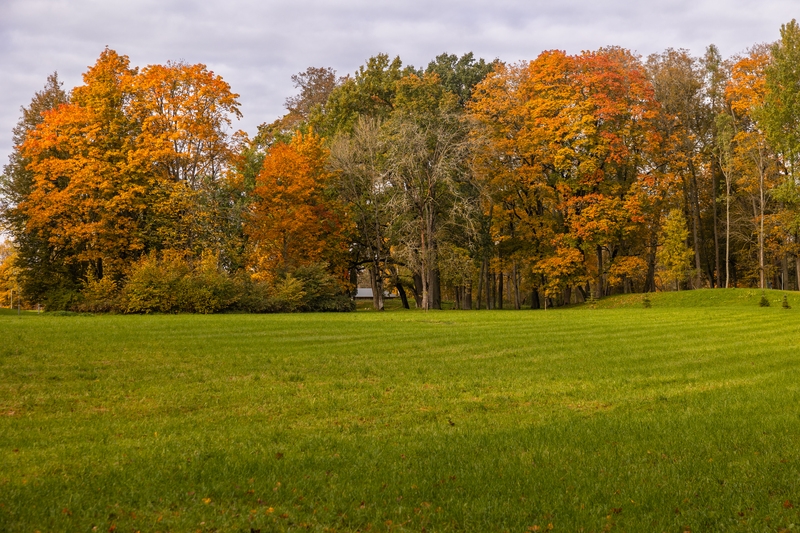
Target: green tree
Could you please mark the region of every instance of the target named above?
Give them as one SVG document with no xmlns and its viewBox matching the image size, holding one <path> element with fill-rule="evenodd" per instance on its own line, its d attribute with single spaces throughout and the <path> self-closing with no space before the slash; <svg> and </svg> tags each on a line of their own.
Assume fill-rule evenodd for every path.
<svg viewBox="0 0 800 533">
<path fill-rule="evenodd" d="M 69 101 L 56 72 L 49 76 L 43 89 L 34 95 L 28 107 L 21 107 L 21 116 L 13 131 L 14 148 L 0 178 L 0 224 L 4 230 L 13 236 L 17 257 L 17 264 L 26 264 L 26 268 L 20 274 L 20 284 L 25 292 L 35 298 L 67 282 L 69 278 L 65 269 L 57 260 L 57 255 L 49 246 L 47 233 L 40 231 L 26 231 L 29 217 L 17 208 L 29 195 L 33 186 L 34 176 L 33 172 L 27 168 L 31 161 L 20 149 L 30 134 L 44 121 L 46 113 L 55 109 Z"/>
<path fill-rule="evenodd" d="M 380 54 L 367 60 L 366 64 L 361 66 L 354 76 L 345 78 L 331 93 L 323 109 L 317 107 L 317 112 L 311 115 L 309 121 L 316 131 L 327 138 L 333 138 L 337 132 L 351 132 L 360 116 L 364 116 L 385 119 L 392 113 L 396 91 L 396 82 L 406 75 L 417 72 L 411 67 L 403 68 L 401 59 L 397 56 L 392 60 L 385 54 Z"/>
<path fill-rule="evenodd" d="M 494 68 L 498 60 L 487 62 L 482 58 L 476 60 L 472 52 L 468 52 L 459 58 L 457 55 L 445 53 L 441 54 L 428 64 L 425 72 L 429 74 L 437 74 L 443 86 L 457 97 L 460 106 L 464 107 L 471 98 L 474 89 Z"/>
<path fill-rule="evenodd" d="M 795 256 L 795 264 L 798 290 L 800 290 L 800 26 L 795 19 L 781 27 L 781 39 L 772 45 L 771 50 L 772 59 L 765 69 L 765 81 L 767 89 L 759 120 L 773 149 L 777 152 L 782 165 L 782 179 L 772 194 L 780 202 L 783 208 L 779 214 L 784 229 L 783 270 L 784 285 L 788 276 L 788 253 L 793 252 Z"/>
</svg>

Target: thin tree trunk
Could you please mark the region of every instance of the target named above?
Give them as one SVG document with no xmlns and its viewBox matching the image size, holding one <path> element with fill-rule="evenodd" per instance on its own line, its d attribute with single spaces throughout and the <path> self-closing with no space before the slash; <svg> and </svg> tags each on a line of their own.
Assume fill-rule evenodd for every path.
<svg viewBox="0 0 800 533">
<path fill-rule="evenodd" d="M 782 260 L 782 267 L 781 286 L 782 290 L 788 290 L 789 268 L 788 253 L 784 253 Z"/>
<path fill-rule="evenodd" d="M 464 309 L 467 310 L 472 310 L 472 284 L 471 280 L 466 284 L 465 288 Z"/>
<path fill-rule="evenodd" d="M 657 247 L 657 233 L 652 232 L 649 239 L 647 258 L 647 271 L 644 288 L 644 292 L 655 292 L 655 271 Z"/>
<path fill-rule="evenodd" d="M 441 309 L 441 297 L 440 276 L 440 272 L 438 266 L 431 269 L 430 298 L 431 308 L 436 309 Z"/>
<path fill-rule="evenodd" d="M 493 294 L 493 277 L 491 273 L 487 264 L 485 289 L 486 291 L 486 309 L 489 310 L 493 309 L 492 292 Z"/>
<path fill-rule="evenodd" d="M 504 275 L 502 271 L 500 271 L 498 279 L 498 304 L 497 309 L 503 309 L 504 291 Z"/>
<path fill-rule="evenodd" d="M 693 234 L 695 258 L 695 265 L 696 271 L 694 288 L 700 288 L 702 285 L 702 269 L 701 256 L 702 240 L 700 224 L 699 201 L 699 192 L 696 177 L 693 168 L 691 177 L 692 183 L 691 188 L 691 201 L 693 228 Z"/>
<path fill-rule="evenodd" d="M 760 288 L 765 289 L 765 278 L 764 247 L 764 181 L 763 170 L 759 166 L 760 176 L 759 188 L 760 200 L 760 204 L 759 208 L 760 212 L 759 231 L 759 258 L 760 280 Z"/>
<path fill-rule="evenodd" d="M 480 310 L 481 308 L 484 280 L 486 267 L 486 260 L 485 257 L 482 263 L 480 273 L 478 279 L 479 281 L 477 293 L 477 309 Z"/>
<path fill-rule="evenodd" d="M 413 272 L 414 288 L 414 294 L 415 304 L 417 308 L 422 308 L 422 286 L 423 284 L 422 279 L 422 275 L 417 272 Z"/>
<path fill-rule="evenodd" d="M 531 309 L 540 309 L 540 305 L 539 292 L 537 287 L 534 287 L 531 292 Z"/>
<path fill-rule="evenodd" d="M 730 179 L 726 174 L 726 239 L 725 262 L 726 267 L 725 284 L 726 289 L 730 287 L 730 204 L 731 186 Z"/>
<path fill-rule="evenodd" d="M 796 254 L 795 257 L 796 281 L 796 285 L 795 289 L 799 291 L 800 291 L 800 254 Z M 797 235 L 796 238 L 797 240 Z"/>
<path fill-rule="evenodd" d="M 403 309 L 410 309 L 410 308 L 406 292 L 402 284 L 398 279 L 395 284 L 398 290 L 401 300 Z"/>
<path fill-rule="evenodd" d="M 597 299 L 604 297 L 604 276 L 603 271 L 604 267 L 603 260 L 603 251 L 602 247 L 598 245 L 596 248 L 597 261 L 598 269 L 598 276 Z"/>
<path fill-rule="evenodd" d="M 518 263 L 514 262 L 512 271 L 513 279 L 514 301 L 515 309 L 520 311 L 521 307 L 521 300 L 519 284 L 520 283 L 518 269 L 517 264 Z"/>
<path fill-rule="evenodd" d="M 713 197 L 712 201 L 713 209 L 713 232 L 715 256 L 715 280 L 712 281 L 712 288 L 721 286 L 720 246 L 719 241 L 717 203 L 717 194 L 718 180 L 717 165 L 712 164 L 712 179 Z"/>
</svg>

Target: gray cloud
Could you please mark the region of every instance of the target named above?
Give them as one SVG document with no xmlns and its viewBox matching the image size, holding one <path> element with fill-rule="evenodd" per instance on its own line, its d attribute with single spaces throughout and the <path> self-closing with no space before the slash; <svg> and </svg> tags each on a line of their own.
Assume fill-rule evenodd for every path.
<svg viewBox="0 0 800 533">
<path fill-rule="evenodd" d="M 401 56 L 405 63 L 421 66 L 443 51 L 460 54 L 471 50 L 479 57 L 512 61 L 535 58 L 542 50 L 558 48 L 574 53 L 607 45 L 619 45 L 646 55 L 668 47 L 687 48 L 700 55 L 708 44 L 717 43 L 725 57 L 743 50 L 753 44 L 777 39 L 779 26 L 797 15 L 796 0 L 683 0 L 640 2 L 601 0 L 524 1 L 514 0 L 460 0 L 399 2 L 360 0 L 333 2 L 318 0 L 277 1 L 237 0 L 0 0 L 0 161 L 5 162 L 11 149 L 11 130 L 19 116 L 19 105 L 26 105 L 50 73 L 57 70 L 67 89 L 79 84 L 86 67 L 94 62 L 105 45 L 129 56 L 133 65 L 142 66 L 174 60 L 205 64 L 220 75 L 239 93 L 244 118 L 237 126 L 252 133 L 258 124 L 281 116 L 285 98 L 293 94 L 289 76 L 310 66 L 331 66 L 342 74 L 354 71 L 367 58 L 380 52 Z"/>
</svg>

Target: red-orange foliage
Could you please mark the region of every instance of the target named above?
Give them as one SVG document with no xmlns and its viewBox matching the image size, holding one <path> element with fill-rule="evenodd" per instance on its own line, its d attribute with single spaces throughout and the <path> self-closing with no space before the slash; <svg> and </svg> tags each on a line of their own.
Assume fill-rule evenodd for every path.
<svg viewBox="0 0 800 533">
<path fill-rule="evenodd" d="M 289 144 L 280 143 L 271 148 L 256 179 L 256 187 L 253 193 L 254 200 L 245 230 L 250 242 L 250 266 L 257 278 L 270 279 L 298 267 L 320 262 L 327 262 L 331 270 L 344 278 L 344 257 L 347 251 L 345 235 L 346 220 L 340 204 L 330 193 L 332 175 L 326 168 L 328 153 L 320 137 L 313 133 L 304 134 L 297 132 Z"/>
<path fill-rule="evenodd" d="M 499 234 L 513 226 L 516 234 L 533 237 L 539 242 L 539 266 L 535 269 L 551 279 L 554 288 L 577 280 L 576 256 L 598 256 L 593 277 L 602 285 L 604 276 L 601 253 L 614 257 L 620 252 L 625 236 L 642 223 L 640 198 L 630 194 L 644 164 L 644 155 L 655 137 L 652 121 L 657 109 L 652 88 L 638 59 L 625 50 L 609 48 L 572 57 L 558 51 L 545 52 L 534 61 L 511 67 L 500 65 L 476 90 L 472 113 L 482 126 L 479 135 L 485 139 L 479 159 L 479 168 L 492 192 L 495 233 Z"/>
<path fill-rule="evenodd" d="M 129 68 L 128 58 L 107 49 L 84 76 L 84 85 L 74 89 L 71 102 L 45 114 L 43 123 L 29 135 L 20 151 L 33 162 L 28 167 L 34 174 L 33 187 L 27 199 L 18 208 L 27 215 L 29 228 L 48 236 L 49 243 L 68 263 L 88 262 L 94 265 L 97 275 L 102 275 L 102 260 L 107 268 L 120 270 L 126 256 L 140 251 L 144 246 L 137 222 L 146 207 L 145 189 L 142 177 L 131 170 L 128 154 L 132 148 L 134 126 L 122 109 L 135 71 Z"/>
<path fill-rule="evenodd" d="M 34 174 L 30 195 L 18 207 L 28 221 L 28 229 L 45 235 L 54 252 L 67 263 L 88 265 L 98 279 L 108 272 L 120 275 L 147 248 L 187 247 L 186 237 L 195 234 L 202 221 L 193 193 L 202 183 L 220 180 L 232 157 L 226 130 L 230 123 L 229 115 L 239 116 L 236 97 L 225 82 L 201 65 L 172 64 L 147 67 L 142 72 L 130 67 L 128 58 L 106 48 L 95 64 L 84 75 L 84 84 L 74 89 L 69 103 L 47 113 L 42 123 L 29 134 L 19 151 L 32 162 L 27 167 Z"/>
</svg>

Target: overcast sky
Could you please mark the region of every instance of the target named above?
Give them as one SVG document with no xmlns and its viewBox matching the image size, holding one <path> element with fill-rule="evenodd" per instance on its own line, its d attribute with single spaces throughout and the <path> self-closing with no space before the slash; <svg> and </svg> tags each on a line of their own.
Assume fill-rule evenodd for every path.
<svg viewBox="0 0 800 533">
<path fill-rule="evenodd" d="M 562 49 L 571 54 L 608 45 L 620 45 L 645 55 L 670 47 L 687 48 L 699 56 L 708 44 L 715 43 L 726 58 L 756 43 L 776 41 L 781 24 L 800 16 L 799 0 L 526 0 L 405 0 L 277 1 L 267 0 L 0 0 L 0 163 L 5 164 L 11 148 L 11 131 L 19 116 L 19 106 L 28 104 L 33 94 L 42 88 L 48 74 L 57 70 L 67 90 L 79 84 L 86 67 L 94 63 L 105 46 L 129 56 L 134 67 L 175 60 L 204 64 L 223 77 L 239 95 L 244 117 L 236 127 L 253 134 L 257 125 L 283 115 L 283 101 L 294 92 L 289 76 L 310 66 L 333 67 L 341 75 L 352 72 L 367 58 L 382 52 L 400 56 L 404 63 L 422 67 L 441 52 L 460 54 L 470 51 L 488 60 L 499 58 L 508 62 L 534 58 L 545 49 Z"/>
</svg>

